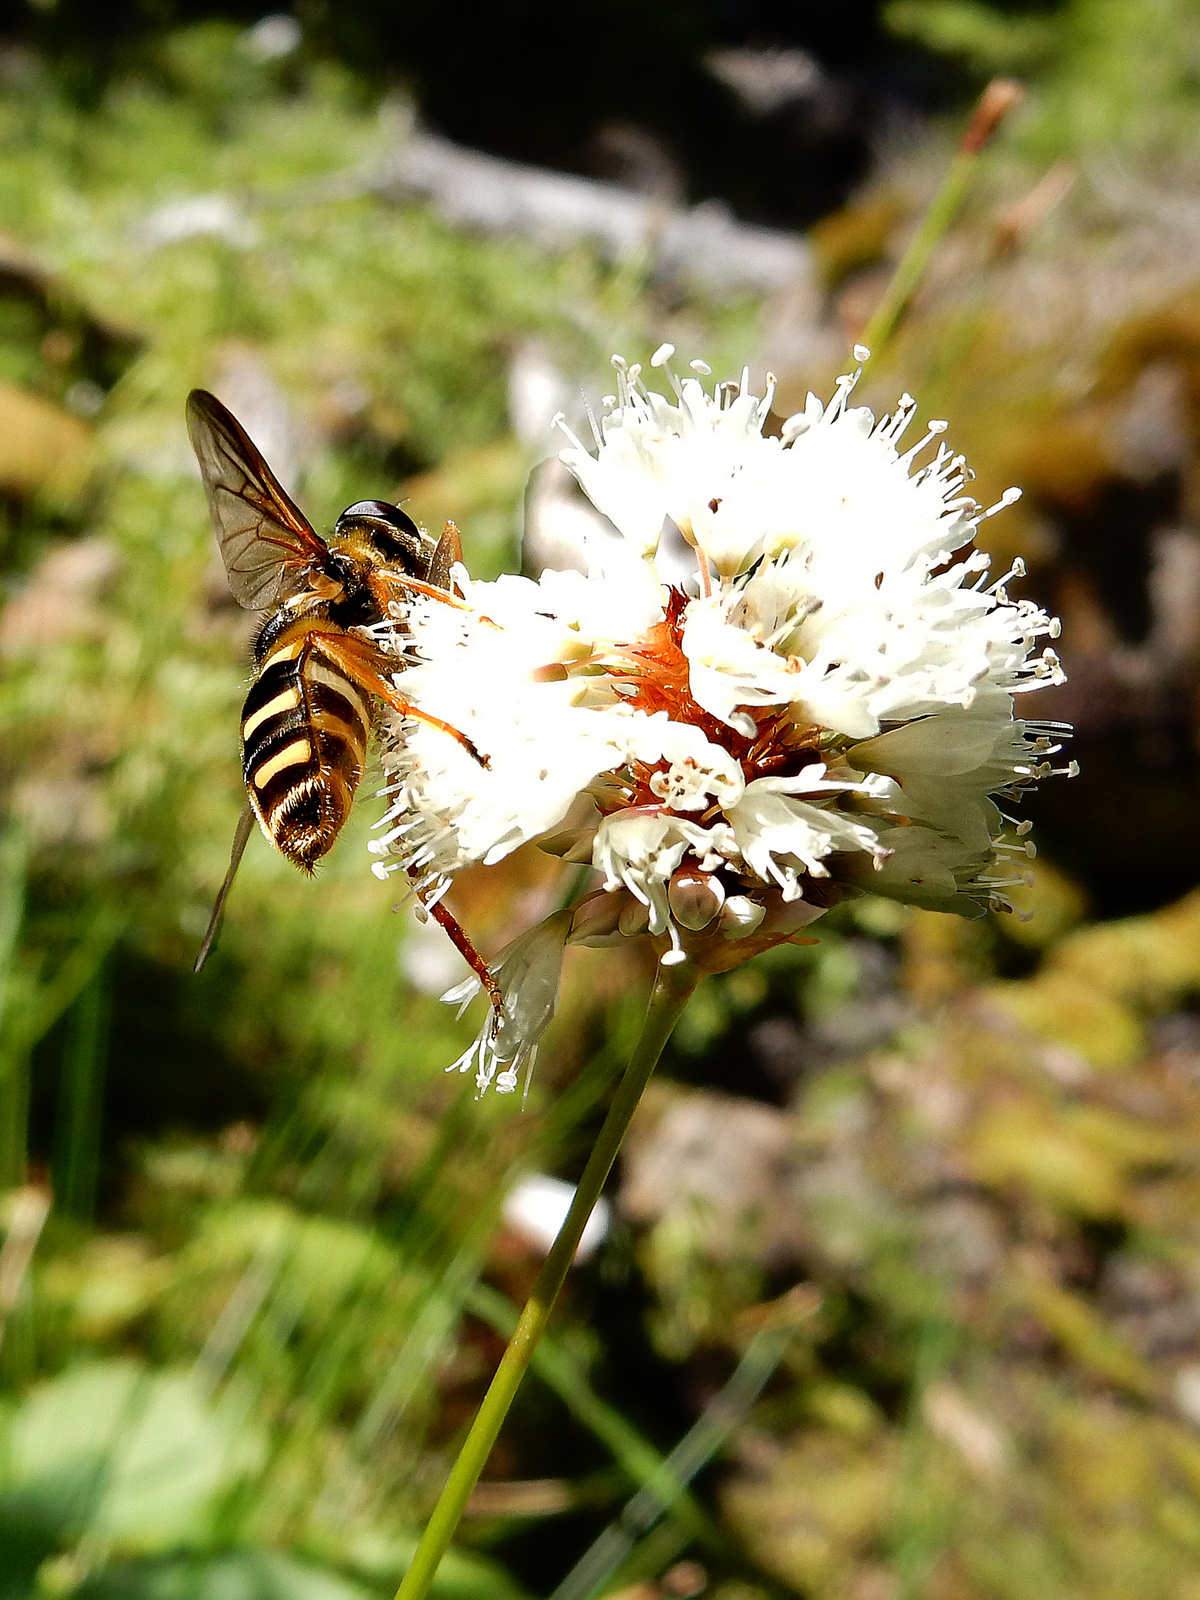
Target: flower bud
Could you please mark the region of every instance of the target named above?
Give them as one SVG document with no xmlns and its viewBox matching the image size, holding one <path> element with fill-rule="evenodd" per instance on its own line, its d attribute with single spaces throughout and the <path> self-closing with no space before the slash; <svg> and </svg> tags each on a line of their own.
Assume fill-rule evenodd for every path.
<svg viewBox="0 0 1200 1600">
<path fill-rule="evenodd" d="M 693 868 L 681 868 L 672 876 L 668 889 L 668 901 L 673 918 L 684 929 L 698 932 L 707 927 L 720 912 L 725 902 L 725 891 L 719 879 L 712 875 Z"/>
<path fill-rule="evenodd" d="M 737 895 L 728 898 L 721 911 L 720 930 L 727 939 L 735 940 L 747 937 L 755 931 L 764 919 L 765 909 L 747 896 Z"/>
<path fill-rule="evenodd" d="M 619 942 L 618 922 L 626 901 L 633 898 L 625 894 L 612 895 L 598 890 L 584 899 L 575 907 L 569 937 L 570 943 L 598 947 Z"/>
<path fill-rule="evenodd" d="M 619 917 L 618 926 L 621 934 L 628 938 L 636 937 L 646 931 L 649 925 L 650 917 L 649 907 L 631 895 Z"/>
<path fill-rule="evenodd" d="M 556 856 L 569 863 L 583 864 L 591 862 L 595 829 L 590 827 L 580 827 L 565 830 L 537 841 L 538 848 L 548 854 Z"/>
</svg>

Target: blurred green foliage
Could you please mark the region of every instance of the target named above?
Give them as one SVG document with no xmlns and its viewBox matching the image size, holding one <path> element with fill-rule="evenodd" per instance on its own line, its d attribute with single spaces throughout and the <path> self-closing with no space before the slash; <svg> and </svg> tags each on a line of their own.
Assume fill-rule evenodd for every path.
<svg viewBox="0 0 1200 1600">
<path fill-rule="evenodd" d="M 170 35 L 152 65 L 81 112 L 27 55 L 5 58 L 0 98 L 0 549 L 0 1225 L 0 1595 L 149 1600 L 346 1600 L 390 1592 L 534 1271 L 531 1249 L 498 1216 L 512 1179 L 532 1167 L 576 1173 L 608 1081 L 630 1045 L 646 974 L 634 952 L 572 952 L 561 1017 L 522 1108 L 442 1075 L 470 1034 L 414 982 L 431 944 L 366 869 L 370 794 L 314 885 L 252 840 L 217 953 L 199 979 L 189 973 L 240 803 L 235 744 L 249 622 L 227 599 L 182 426 L 190 385 L 253 385 L 289 417 L 301 499 L 319 527 L 361 495 L 407 496 L 423 517 L 460 520 L 474 571 L 511 567 L 529 453 L 508 430 L 506 389 L 512 352 L 536 338 L 572 380 L 596 374 L 613 348 L 644 354 L 665 337 L 734 368 L 760 333 L 757 306 L 711 304 L 627 266 L 455 234 L 422 206 L 384 200 L 374 178 L 407 122 L 333 67 L 255 60 L 232 27 L 212 24 Z M 688 1555 L 705 1562 L 717 1599 L 1199 1600 L 1200 1569 L 1200 904 L 1194 895 L 1146 915 L 1092 923 L 1076 882 L 1050 866 L 1022 897 L 1036 918 L 969 924 L 862 899 L 829 914 L 817 946 L 782 949 L 699 990 L 629 1145 L 617 1222 L 598 1263 L 581 1268 L 438 1587 L 445 1600 L 546 1593 L 633 1493 L 657 1483 L 667 1511 L 612 1580 L 632 1600 L 686 1593 Z M 1160 159 L 1195 121 L 1190 8 L 1162 0 L 1005 10 L 954 4 L 894 6 L 895 23 L 976 64 L 1037 72 L 1025 159 L 1111 147 Z M 1011 352 L 986 269 L 951 302 L 920 313 L 895 355 L 962 425 L 985 486 L 1013 469 L 1015 415 L 1027 438 L 1071 425 L 1038 353 Z M 690 1427 L 727 1417 L 736 1363 L 780 1331 L 766 1392 L 719 1437 L 720 1462 L 688 1489 L 662 1463 Z M 462 913 L 489 949 L 554 893 L 545 865 L 521 855 L 491 881 L 463 883 Z M 1058 451 L 1078 475 L 1093 457 Z"/>
<path fill-rule="evenodd" d="M 1001 72 L 1034 79 L 1034 98 L 1019 138 L 1033 159 L 1122 153 L 1122 157 L 1179 155 L 1192 139 L 1200 96 L 1200 56 L 1194 0 L 1062 0 L 1062 4 L 1012 4 L 982 0 L 889 0 L 884 18 L 896 34 L 916 40 L 935 52 L 962 59 L 982 77 Z"/>
</svg>

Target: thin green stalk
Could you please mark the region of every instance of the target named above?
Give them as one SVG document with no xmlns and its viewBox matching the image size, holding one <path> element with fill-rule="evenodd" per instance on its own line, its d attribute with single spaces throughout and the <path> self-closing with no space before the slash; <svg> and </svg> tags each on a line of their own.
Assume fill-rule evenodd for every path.
<svg viewBox="0 0 1200 1600">
<path fill-rule="evenodd" d="M 56 1203 L 62 1212 L 84 1221 L 92 1220 L 95 1204 L 101 1139 L 103 1091 L 107 1050 L 109 995 L 106 969 L 103 961 L 80 993 L 72 1008 L 60 1079 L 58 1121 L 54 1167 Z"/>
<path fill-rule="evenodd" d="M 120 915 L 102 906 L 85 924 L 82 936 L 50 976 L 24 986 L 14 983 L 15 956 L 24 905 L 27 852 L 15 845 L 11 853 L 6 843 L 0 850 L 0 1188 L 16 1186 L 25 1179 L 30 1093 L 30 1059 L 33 1049 L 90 982 L 124 928 Z"/>
<path fill-rule="evenodd" d="M 11 822 L 0 840 L 0 1188 L 10 1188 L 24 1182 L 29 1093 L 27 1059 L 14 1013 L 16 996 L 15 967 L 25 905 L 28 846 L 24 831 Z"/>
<path fill-rule="evenodd" d="M 634 1485 L 651 1488 L 657 1499 L 678 1518 L 687 1539 L 695 1539 L 725 1554 L 729 1544 L 688 1489 L 671 1472 L 662 1456 L 617 1408 L 604 1401 L 593 1388 L 581 1364 L 575 1360 L 566 1347 L 547 1335 L 534 1352 L 532 1370 L 562 1401 L 569 1411 L 605 1445 Z M 504 1296 L 485 1285 L 477 1285 L 468 1297 L 467 1308 L 503 1336 L 512 1336 L 518 1312 Z"/>
<path fill-rule="evenodd" d="M 1023 92 L 1018 84 L 1008 79 L 995 79 L 988 85 L 979 101 L 950 168 L 862 334 L 861 342 L 876 359 L 891 337 L 938 244 L 958 212 L 967 193 L 981 154 L 1006 115 L 1019 102 Z"/>
<path fill-rule="evenodd" d="M 659 1571 L 692 1540 L 692 1533 L 665 1491 L 673 1489 L 677 1495 L 717 1453 L 745 1417 L 782 1360 L 794 1330 L 789 1321 L 761 1329 L 751 1341 L 729 1380 L 664 1462 L 656 1478 L 645 1483 L 556 1588 L 550 1600 L 593 1600 L 620 1569 L 620 1580 L 640 1578 Z M 648 1532 L 636 1573 L 627 1572 L 628 1560 L 637 1540 Z M 666 1512 L 673 1512 L 673 1519 L 656 1535 L 649 1532 Z"/>
<path fill-rule="evenodd" d="M 484 1210 L 476 1223 L 466 1231 L 461 1247 L 447 1261 L 439 1278 L 432 1282 L 401 1348 L 354 1425 L 351 1435 L 352 1444 L 365 1456 L 396 1428 L 410 1398 L 425 1393 L 431 1375 L 452 1339 L 471 1286 L 478 1277 L 491 1214 Z"/>
<path fill-rule="evenodd" d="M 534 1285 L 519 1322 L 455 1462 L 395 1600 L 424 1600 L 493 1446 L 563 1286 L 585 1226 L 602 1189 L 646 1085 L 697 981 L 690 965 L 684 969 L 659 967 L 643 1028 L 583 1174 L 566 1217 Z"/>
<path fill-rule="evenodd" d="M 0 1248 L 0 1343 L 4 1338 L 9 1317 L 20 1301 L 27 1274 L 50 1208 L 50 1194 L 43 1188 L 28 1186 L 9 1195 L 9 1215 L 7 1232 Z"/>
</svg>

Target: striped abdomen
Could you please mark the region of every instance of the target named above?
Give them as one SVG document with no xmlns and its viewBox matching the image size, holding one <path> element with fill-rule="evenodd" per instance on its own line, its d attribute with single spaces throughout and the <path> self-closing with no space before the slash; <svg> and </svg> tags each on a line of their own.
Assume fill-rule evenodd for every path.
<svg viewBox="0 0 1200 1600">
<path fill-rule="evenodd" d="M 268 839 L 296 865 L 307 871 L 330 849 L 345 822 L 362 775 L 371 721 L 368 696 L 320 649 L 320 636 L 339 632 L 331 623 L 302 621 L 288 625 L 268 647 L 244 705 L 241 727 L 244 777 L 250 803 Z"/>
</svg>

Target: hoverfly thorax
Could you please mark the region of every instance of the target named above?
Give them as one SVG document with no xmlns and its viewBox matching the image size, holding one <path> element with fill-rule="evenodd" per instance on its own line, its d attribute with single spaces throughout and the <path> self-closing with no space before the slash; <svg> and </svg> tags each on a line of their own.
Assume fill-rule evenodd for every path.
<svg viewBox="0 0 1200 1600">
<path fill-rule="evenodd" d="M 353 548 L 369 550 L 375 561 L 397 566 L 419 579 L 426 576 L 434 548 L 433 543 L 401 508 L 381 500 L 363 500 L 350 506 L 338 517 L 329 541 L 331 549 Z"/>
</svg>

